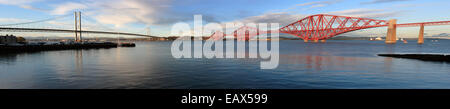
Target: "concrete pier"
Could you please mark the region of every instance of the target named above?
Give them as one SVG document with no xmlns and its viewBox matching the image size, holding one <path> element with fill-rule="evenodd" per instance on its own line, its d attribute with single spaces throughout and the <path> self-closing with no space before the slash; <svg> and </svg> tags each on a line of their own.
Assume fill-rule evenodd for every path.
<svg viewBox="0 0 450 109">
<path fill-rule="evenodd" d="M 395 39 L 397 39 L 396 36 L 396 21 L 398 20 L 394 19 L 393 19 L 389 20 L 388 28 L 387 33 L 387 34 L 385 42 L 387 44 L 395 44 L 397 40 Z"/>
<path fill-rule="evenodd" d="M 90 49 L 109 48 L 114 48 L 118 47 L 118 44 L 116 43 L 107 42 L 103 43 L 97 43 L 73 44 L 59 44 L 41 45 L 30 45 L 14 46 L 4 45 L 0 46 L 0 50 L 2 53 L 15 52 L 32 52 L 41 51 L 60 50 L 81 49 Z"/>
<path fill-rule="evenodd" d="M 418 40 L 417 44 L 418 43 L 419 44 L 423 44 L 424 42 L 424 37 L 423 39 L 424 35 L 424 26 L 423 23 L 420 27 L 419 35 Z"/>
<path fill-rule="evenodd" d="M 325 40 L 320 40 L 320 42 L 325 43 L 327 41 Z"/>
</svg>

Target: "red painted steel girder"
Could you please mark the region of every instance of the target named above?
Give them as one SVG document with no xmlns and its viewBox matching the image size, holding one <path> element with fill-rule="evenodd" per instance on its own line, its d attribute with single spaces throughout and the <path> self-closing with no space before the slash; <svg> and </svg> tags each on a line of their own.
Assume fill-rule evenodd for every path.
<svg viewBox="0 0 450 109">
<path fill-rule="evenodd" d="M 408 27 L 419 26 L 423 25 L 425 26 L 429 26 L 444 25 L 450 25 L 450 21 L 439 21 L 435 22 L 428 22 L 414 23 L 398 24 L 395 26 L 400 27 Z"/>
<path fill-rule="evenodd" d="M 379 20 L 364 18 L 351 17 L 319 14 L 317 15 L 312 15 L 290 24 L 279 29 L 279 32 L 289 34 L 300 37 L 305 40 L 317 40 L 330 38 L 337 35 L 348 32 L 356 30 L 370 28 L 374 27 L 387 26 L 387 21 L 383 20 Z M 239 40 L 247 40 L 251 38 L 260 34 L 264 34 L 274 32 L 272 31 L 260 31 L 255 27 L 243 26 L 233 32 L 231 35 L 235 37 Z M 214 33 L 211 37 L 215 35 Z M 245 37 L 238 37 L 243 36 Z"/>
<path fill-rule="evenodd" d="M 260 30 L 255 27 L 245 26 L 244 26 L 242 27 L 241 27 L 234 31 L 232 34 L 236 39 L 237 37 L 237 40 L 249 40 L 251 37 L 256 36 L 260 34 L 259 31 Z"/>
<path fill-rule="evenodd" d="M 239 40 L 248 40 L 253 37 L 256 36 L 260 35 L 261 34 L 268 34 L 272 33 L 279 32 L 278 30 L 272 31 L 274 30 L 260 31 L 258 28 L 249 26 L 244 26 L 242 27 L 241 27 L 234 31 L 234 32 L 230 35 L 233 36 Z"/>
<path fill-rule="evenodd" d="M 221 40 L 226 36 L 228 36 L 226 34 L 220 31 L 217 31 L 213 33 L 209 38 L 210 39 L 217 40 Z"/>
<path fill-rule="evenodd" d="M 382 20 L 378 20 L 366 18 L 351 17 L 343 16 L 330 15 L 320 14 L 312 15 L 295 22 L 283 27 L 278 30 L 282 33 L 290 34 L 301 38 L 305 40 L 316 40 L 327 39 L 343 33 L 363 29 L 376 27 L 387 26 L 388 21 Z"/>
<path fill-rule="evenodd" d="M 380 20 L 365 18 L 353 17 L 332 15 L 320 14 L 316 15 L 308 16 L 298 21 L 294 22 L 279 29 L 277 32 L 289 34 L 302 38 L 304 40 L 319 40 L 326 39 L 345 33 L 357 30 L 370 28 L 387 26 L 389 21 L 384 20 Z M 233 36 L 239 40 L 247 40 L 257 35 L 270 33 L 275 31 L 260 31 L 255 27 L 243 26 L 233 32 L 229 35 L 219 32 L 225 36 Z M 427 22 L 415 23 L 397 24 L 396 27 L 407 27 L 418 26 L 425 25 L 423 26 L 446 25 L 450 25 L 450 21 L 439 21 L 435 22 Z M 210 36 L 212 37 L 214 36 L 216 37 L 219 35 L 215 33 Z M 238 37 L 243 36 L 245 37 Z"/>
<path fill-rule="evenodd" d="M 265 34 L 270 31 L 258 31 L 260 30 L 255 27 L 245 26 L 243 26 L 234 31 L 230 34 L 226 34 L 220 31 L 217 31 L 213 33 L 210 37 L 211 39 L 216 40 L 221 40 L 223 37 L 228 36 L 232 36 L 236 38 L 238 40 L 248 40 L 252 37 L 262 34 Z"/>
</svg>

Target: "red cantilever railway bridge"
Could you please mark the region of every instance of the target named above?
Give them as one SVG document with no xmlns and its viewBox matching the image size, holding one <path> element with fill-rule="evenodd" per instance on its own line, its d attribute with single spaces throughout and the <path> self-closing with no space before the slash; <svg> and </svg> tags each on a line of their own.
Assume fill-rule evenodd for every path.
<svg viewBox="0 0 450 109">
<path fill-rule="evenodd" d="M 214 38 L 219 38 L 225 36 L 233 36 L 239 39 L 239 37 L 236 36 L 245 34 L 245 39 L 241 39 L 239 40 L 247 40 L 252 37 L 256 36 L 260 34 L 265 34 L 273 32 L 277 32 L 284 33 L 296 36 L 306 41 L 310 40 L 315 41 L 328 39 L 341 34 L 353 31 L 370 28 L 389 26 L 390 21 L 365 18 L 353 17 L 332 15 L 320 14 L 309 16 L 297 21 L 285 26 L 281 28 L 276 31 L 271 30 L 267 31 L 258 31 L 258 29 L 254 27 L 250 27 L 246 26 L 240 28 L 236 30 L 231 34 L 225 34 L 222 32 L 215 32 L 209 37 Z M 396 24 L 396 19 L 392 25 L 394 29 L 397 27 L 404 27 L 421 26 L 423 30 L 423 26 L 442 25 L 449 25 L 450 21 L 427 22 L 415 23 L 400 24 Z M 256 34 L 252 34 L 248 31 L 254 31 Z M 395 39 L 395 30 L 393 36 Z M 423 31 L 421 33 L 423 36 Z"/>
</svg>

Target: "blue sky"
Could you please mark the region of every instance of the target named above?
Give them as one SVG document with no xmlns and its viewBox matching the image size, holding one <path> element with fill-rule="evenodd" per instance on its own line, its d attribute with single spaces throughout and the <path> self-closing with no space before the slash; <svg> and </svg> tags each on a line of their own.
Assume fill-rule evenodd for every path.
<svg viewBox="0 0 450 109">
<path fill-rule="evenodd" d="M 293 22 L 309 15 L 323 13 L 327 14 L 366 17 L 385 20 L 392 19 L 398 19 L 398 23 L 406 23 L 430 21 L 439 21 L 450 20 L 450 0 L 0 0 L 0 24 L 7 24 L 39 20 L 71 14 L 76 10 L 83 12 L 84 28 L 94 30 L 108 30 L 139 33 L 146 33 L 149 27 L 152 35 L 167 36 L 173 24 L 179 22 L 192 22 L 194 14 L 202 14 L 204 22 L 213 22 L 220 23 L 237 21 L 247 23 L 278 23 L 282 26 L 288 23 Z M 51 27 L 68 29 L 73 28 L 73 17 L 66 17 L 53 21 L 43 22 L 47 24 L 31 24 L 25 26 L 36 27 L 44 25 L 50 25 L 46 28 L 51 28 Z M 385 32 L 385 28 L 377 28 L 348 33 L 347 35 L 362 36 L 366 36 L 381 35 Z M 450 28 L 449 26 L 438 26 L 434 27 L 426 27 L 426 34 L 429 36 L 441 34 L 448 35 Z M 419 28 L 410 27 L 412 28 L 399 29 L 400 36 L 409 37 L 416 37 Z M 33 36 L 33 33 L 21 33 L 25 35 Z"/>
</svg>

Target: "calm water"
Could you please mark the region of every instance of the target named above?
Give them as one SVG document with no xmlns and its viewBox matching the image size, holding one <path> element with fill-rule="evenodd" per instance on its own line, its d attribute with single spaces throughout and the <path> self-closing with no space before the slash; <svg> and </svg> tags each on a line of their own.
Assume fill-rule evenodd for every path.
<svg viewBox="0 0 450 109">
<path fill-rule="evenodd" d="M 421 60 L 399 59 L 375 56 L 379 53 L 450 53 L 450 40 L 441 40 L 437 42 L 426 41 L 424 45 L 417 45 L 414 40 L 407 44 L 399 43 L 395 45 L 387 45 L 380 41 L 329 41 L 325 43 L 303 43 L 303 41 L 287 41 L 280 41 L 280 63 L 278 69 L 268 70 L 260 70 L 260 60 L 256 59 L 174 59 L 171 54 L 170 49 L 171 42 L 139 42 L 135 48 L 124 48 L 77 50 L 49 51 L 32 53 L 6 54 L 0 55 L 0 88 L 82 88 L 151 88 L 177 89 L 184 88 L 258 88 L 304 89 L 317 88 L 446 88 L 450 88 L 450 63 L 419 61 Z"/>
</svg>

